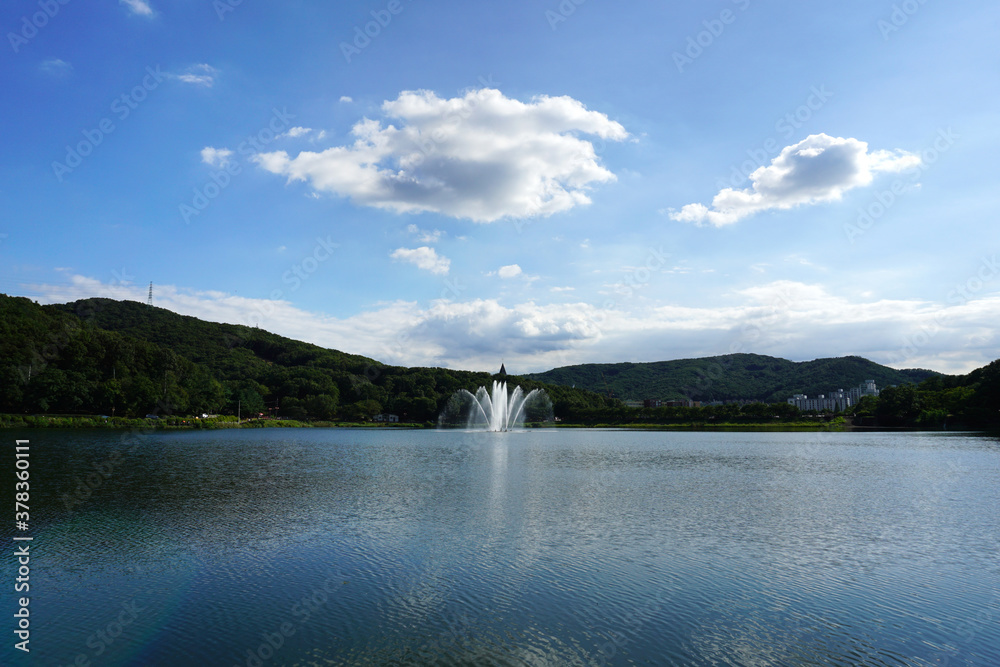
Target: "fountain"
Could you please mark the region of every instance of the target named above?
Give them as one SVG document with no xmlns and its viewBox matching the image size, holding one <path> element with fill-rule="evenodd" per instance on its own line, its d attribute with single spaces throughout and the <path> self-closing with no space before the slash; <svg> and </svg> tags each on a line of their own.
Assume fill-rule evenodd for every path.
<svg viewBox="0 0 1000 667">
<path fill-rule="evenodd" d="M 439 419 L 439 425 L 463 425 L 467 428 L 498 432 L 510 431 L 523 426 L 529 409 L 542 409 L 551 414 L 551 404 L 544 390 L 535 389 L 525 394 L 519 385 L 508 394 L 507 382 L 494 381 L 491 393 L 484 387 L 480 387 L 475 394 L 463 389 L 454 394 Z"/>
</svg>

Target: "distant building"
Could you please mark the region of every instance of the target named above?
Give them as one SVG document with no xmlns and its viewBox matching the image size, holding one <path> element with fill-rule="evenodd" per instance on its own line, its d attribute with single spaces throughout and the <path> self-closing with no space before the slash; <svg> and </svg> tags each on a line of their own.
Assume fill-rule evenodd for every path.
<svg viewBox="0 0 1000 667">
<path fill-rule="evenodd" d="M 643 407 L 648 408 L 671 407 L 700 407 L 700 402 L 692 401 L 687 399 L 666 401 L 658 399 L 645 399 L 643 402 Z"/>
<path fill-rule="evenodd" d="M 865 396 L 878 396 L 879 391 L 874 380 L 867 380 L 858 386 L 847 391 L 840 389 L 828 395 L 821 394 L 812 399 L 804 394 L 797 394 L 787 400 L 788 404 L 793 405 L 803 412 L 816 412 L 827 410 L 834 412 L 841 412 L 855 405 Z"/>
<path fill-rule="evenodd" d="M 373 418 L 375 422 L 386 423 L 399 423 L 399 416 L 394 414 L 378 414 Z"/>
<path fill-rule="evenodd" d="M 502 362 L 501 367 L 498 376 L 502 378 L 506 378 L 507 376 L 507 371 L 505 370 L 505 366 Z"/>
</svg>

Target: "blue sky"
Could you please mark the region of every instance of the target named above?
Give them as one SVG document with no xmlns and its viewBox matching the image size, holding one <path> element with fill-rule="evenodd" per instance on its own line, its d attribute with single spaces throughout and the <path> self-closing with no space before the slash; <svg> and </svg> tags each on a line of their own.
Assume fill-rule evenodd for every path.
<svg viewBox="0 0 1000 667">
<path fill-rule="evenodd" d="M 152 281 L 156 305 L 205 319 L 241 323 L 393 363 L 493 370 L 502 358 L 513 373 L 584 362 L 647 361 L 753 351 L 797 360 L 856 354 L 893 366 L 965 373 L 1000 356 L 996 154 L 1000 148 L 999 6 L 976 1 L 843 2 L 831 5 L 750 0 L 675 3 L 374 1 L 354 3 L 152 0 L 94 2 L 9 2 L 0 11 L 3 150 L 0 154 L 0 291 L 48 303 L 97 296 L 143 300 Z"/>
</svg>

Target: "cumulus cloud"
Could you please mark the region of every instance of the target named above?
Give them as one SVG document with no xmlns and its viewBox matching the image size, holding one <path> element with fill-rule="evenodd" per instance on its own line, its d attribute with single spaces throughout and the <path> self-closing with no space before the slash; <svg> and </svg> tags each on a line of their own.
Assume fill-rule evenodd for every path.
<svg viewBox="0 0 1000 667">
<path fill-rule="evenodd" d="M 132 14 L 149 17 L 153 16 L 154 12 L 149 3 L 145 0 L 120 0 L 120 4 L 124 5 L 129 9 Z"/>
<path fill-rule="evenodd" d="M 185 83 L 207 87 L 212 87 L 215 82 L 215 78 L 219 71 L 208 64 L 198 64 L 188 68 L 187 72 L 179 74 L 169 74 L 166 76 Z"/>
<path fill-rule="evenodd" d="M 201 152 L 202 162 L 214 167 L 219 167 L 223 166 L 229 162 L 234 151 L 224 148 L 204 147 Z"/>
<path fill-rule="evenodd" d="M 686 205 L 679 212 L 670 210 L 672 220 L 723 227 L 759 212 L 839 200 L 846 191 L 871 184 L 876 174 L 883 172 L 897 172 L 920 165 L 921 161 L 918 155 L 904 151 L 869 151 L 867 143 L 856 139 L 832 137 L 825 134 L 816 134 L 786 148 L 767 166 L 760 167 L 750 175 L 751 187 L 740 190 L 726 187 L 714 197 L 711 207 L 696 203 Z"/>
<path fill-rule="evenodd" d="M 420 269 L 428 271 L 436 275 L 447 275 L 450 269 L 450 259 L 438 255 L 435 249 L 425 246 L 413 249 L 401 248 L 397 249 L 391 253 L 391 258 L 401 261 L 407 262 L 415 265 Z"/>
<path fill-rule="evenodd" d="M 516 264 L 501 267 L 497 272 L 500 278 L 505 279 L 509 279 L 514 278 L 522 274 L 522 270 L 520 266 Z"/>
<path fill-rule="evenodd" d="M 615 180 L 615 176 L 600 163 L 593 144 L 579 136 L 588 134 L 619 142 L 629 136 L 624 127 L 570 97 L 537 97 L 526 103 L 505 97 L 500 91 L 487 88 L 468 92 L 464 97 L 443 99 L 429 91 L 407 91 L 381 105 L 384 116 L 397 121 L 399 126 L 365 118 L 352 128 L 355 143 L 318 152 L 303 152 L 294 157 L 283 151 L 261 154 L 256 159 L 263 169 L 295 181 L 307 182 L 316 190 L 349 198 L 357 204 L 403 212 L 432 212 L 482 222 L 549 215 L 591 203 L 587 193 L 593 185 Z"/>
<path fill-rule="evenodd" d="M 341 96 L 339 100 L 342 103 L 352 103 L 353 99 L 349 96 Z"/>
</svg>

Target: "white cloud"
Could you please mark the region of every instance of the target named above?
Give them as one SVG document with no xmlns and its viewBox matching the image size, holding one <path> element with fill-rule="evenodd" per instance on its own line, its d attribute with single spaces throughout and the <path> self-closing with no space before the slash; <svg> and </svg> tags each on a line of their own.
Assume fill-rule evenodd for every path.
<svg viewBox="0 0 1000 667">
<path fill-rule="evenodd" d="M 339 100 L 342 103 L 352 103 L 353 99 L 349 96 L 341 96 Z"/>
<path fill-rule="evenodd" d="M 302 127 L 292 127 L 286 132 L 277 136 L 276 139 L 284 139 L 309 138 L 311 142 L 321 141 L 327 137 L 327 132 L 324 130 L 316 130 L 312 128 Z"/>
<path fill-rule="evenodd" d="M 882 150 L 869 152 L 867 143 L 853 138 L 838 138 L 823 134 L 817 134 L 786 148 L 767 166 L 760 167 L 750 175 L 751 187 L 740 190 L 725 188 L 714 197 L 711 207 L 698 203 L 688 204 L 679 211 L 669 211 L 672 220 L 702 224 L 706 223 L 719 227 L 731 224 L 759 212 L 839 200 L 845 191 L 870 184 L 878 172 L 897 172 L 921 165 L 919 155 L 900 150 L 890 152 Z"/>
<path fill-rule="evenodd" d="M 735 292 L 726 307 L 664 306 L 637 311 L 597 307 L 587 303 L 501 305 L 497 300 L 436 301 L 425 307 L 401 300 L 343 318 L 305 311 L 284 300 L 251 299 L 212 291 L 191 291 L 168 285 L 156 285 L 155 305 L 205 320 L 255 326 L 295 339 L 403 365 L 495 370 L 497 358 L 505 357 L 512 372 L 537 371 L 563 365 L 600 361 L 647 361 L 751 352 L 799 360 L 855 354 L 897 367 L 924 367 L 944 372 L 965 373 L 995 360 L 1000 336 L 993 322 L 1000 307 L 1000 292 L 983 293 L 966 302 L 947 305 L 916 300 L 876 300 L 835 295 L 820 286 L 778 280 Z M 78 275 L 69 277 L 69 284 L 27 286 L 41 303 L 58 303 L 96 296 L 146 302 L 145 284 L 107 284 Z"/>
<path fill-rule="evenodd" d="M 447 275 L 450 269 L 450 259 L 445 258 L 438 255 L 435 249 L 425 246 L 413 249 L 399 248 L 391 253 L 391 258 L 413 264 L 420 269 L 428 271 L 436 275 Z"/>
<path fill-rule="evenodd" d="M 68 76 L 73 71 L 73 67 L 70 63 L 58 58 L 52 58 L 44 61 L 39 65 L 39 69 L 47 74 L 56 77 Z"/>
<path fill-rule="evenodd" d="M 317 190 L 351 198 L 356 204 L 404 212 L 434 212 L 484 223 L 500 219 L 545 216 L 591 203 L 586 193 L 593 184 L 616 180 L 614 175 L 600 164 L 593 145 L 578 135 L 589 134 L 619 142 L 629 136 L 623 127 L 600 112 L 588 111 L 582 103 L 569 97 L 536 97 L 528 104 L 508 98 L 494 88 L 470 91 L 463 97 L 442 100 L 430 91 L 407 91 L 381 105 L 384 116 L 399 121 L 399 126 L 365 118 L 351 129 L 356 139 L 352 145 L 334 147 L 319 153 L 305 151 L 292 158 L 284 151 L 258 155 L 256 159 L 263 169 L 288 177 L 289 181 L 307 181 Z"/>
<path fill-rule="evenodd" d="M 154 15 L 154 12 L 149 3 L 145 0 L 120 0 L 120 4 L 126 5 L 133 14 L 150 17 Z"/>
<path fill-rule="evenodd" d="M 550 291 L 556 293 L 570 292 L 575 291 L 575 288 L 567 286 L 562 287 L 558 286 L 553 286 L 555 287 L 550 288 Z"/>
<path fill-rule="evenodd" d="M 501 267 L 497 273 L 501 279 L 509 279 L 514 278 L 522 274 L 522 270 L 520 266 L 516 264 Z"/>
<path fill-rule="evenodd" d="M 432 231 L 424 230 L 413 224 L 407 226 L 407 232 L 416 236 L 418 241 L 422 243 L 429 244 L 436 243 L 440 241 L 444 234 L 444 232 L 436 229 Z"/>
<path fill-rule="evenodd" d="M 215 78 L 219 71 L 208 64 L 199 64 L 189 68 L 187 72 L 180 74 L 168 74 L 167 76 L 185 83 L 207 87 L 212 87 L 215 82 Z"/>
<path fill-rule="evenodd" d="M 204 147 L 201 152 L 202 162 L 211 166 L 218 167 L 223 166 L 229 162 L 234 151 L 224 148 Z"/>
</svg>

